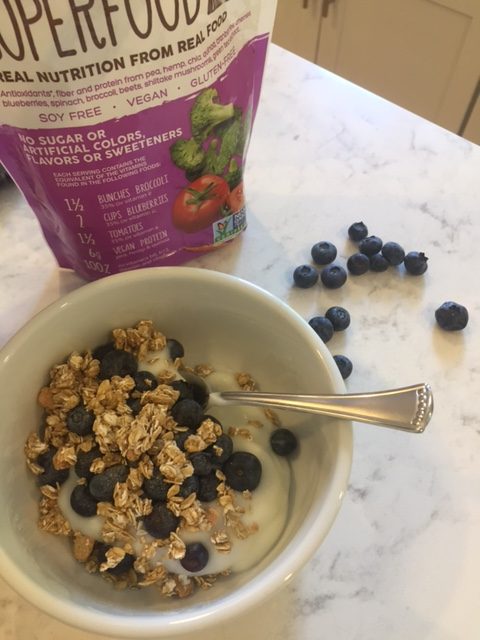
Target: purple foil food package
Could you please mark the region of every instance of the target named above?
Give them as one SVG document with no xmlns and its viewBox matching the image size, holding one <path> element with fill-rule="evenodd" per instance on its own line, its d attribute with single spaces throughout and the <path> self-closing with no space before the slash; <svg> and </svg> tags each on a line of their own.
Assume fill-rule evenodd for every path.
<svg viewBox="0 0 480 640">
<path fill-rule="evenodd" d="M 245 157 L 259 98 L 268 43 L 275 12 L 275 0 L 64 0 L 0 0 L 0 160 L 16 183 L 37 216 L 46 239 L 61 267 L 71 268 L 88 280 L 123 271 L 150 266 L 179 264 L 230 241 L 246 228 L 243 176 Z"/>
</svg>

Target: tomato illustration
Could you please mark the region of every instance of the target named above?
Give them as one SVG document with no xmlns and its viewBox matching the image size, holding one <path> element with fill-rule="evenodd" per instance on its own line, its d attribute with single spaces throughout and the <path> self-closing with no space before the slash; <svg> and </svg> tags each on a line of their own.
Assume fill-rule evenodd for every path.
<svg viewBox="0 0 480 640">
<path fill-rule="evenodd" d="M 222 216 L 222 209 L 226 202 L 229 194 L 229 188 L 227 182 L 221 177 L 214 175 L 204 175 L 195 180 L 187 187 L 181 190 L 174 202 L 173 209 L 173 223 L 175 227 L 187 233 L 193 233 L 207 227 Z"/>
<path fill-rule="evenodd" d="M 231 191 L 228 197 L 228 204 L 230 208 L 233 212 L 239 211 L 245 204 L 245 198 L 243 188 L 243 183 L 241 182 Z"/>
</svg>

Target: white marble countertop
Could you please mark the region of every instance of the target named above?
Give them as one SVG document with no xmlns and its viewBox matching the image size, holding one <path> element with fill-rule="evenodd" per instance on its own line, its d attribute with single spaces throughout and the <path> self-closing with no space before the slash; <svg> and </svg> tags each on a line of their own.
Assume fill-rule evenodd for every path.
<svg viewBox="0 0 480 640">
<path fill-rule="evenodd" d="M 333 353 L 344 353 L 352 359 L 355 371 L 346 383 L 350 391 L 374 390 L 424 381 L 432 383 L 436 404 L 434 417 L 427 431 L 420 436 L 356 424 L 354 460 L 348 494 L 329 536 L 305 569 L 279 594 L 244 617 L 208 633 L 196 635 L 196 640 L 242 640 L 247 637 L 275 640 L 405 640 L 478 640 L 480 632 L 480 415 L 475 403 L 480 389 L 480 217 L 480 148 L 467 142 L 272 45 L 248 166 L 249 228 L 240 240 L 219 252 L 189 263 L 238 275 L 265 288 L 291 304 L 306 320 L 336 303 L 350 309 L 352 326 L 327 343 Z M 36 312 L 65 292 L 83 284 L 77 276 L 57 269 L 34 217 L 12 185 L 0 192 L 0 346 Z M 294 289 L 290 284 L 294 267 L 309 260 L 312 243 L 328 239 L 338 246 L 341 262 L 354 250 L 345 233 L 351 222 L 366 221 L 370 232 L 386 240 L 396 240 L 408 250 L 426 251 L 430 266 L 424 277 L 405 276 L 401 270 L 350 278 L 341 290 Z M 19 640 L 93 640 L 100 637 L 74 630 L 38 611 L 0 581 L 0 638 Z M 449 298 L 466 305 L 471 314 L 466 331 L 451 335 L 435 327 L 434 309 Z"/>
</svg>

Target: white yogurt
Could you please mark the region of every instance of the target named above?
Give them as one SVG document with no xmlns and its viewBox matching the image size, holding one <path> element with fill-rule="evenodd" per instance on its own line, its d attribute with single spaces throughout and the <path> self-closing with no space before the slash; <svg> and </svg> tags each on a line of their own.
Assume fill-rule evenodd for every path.
<svg viewBox="0 0 480 640">
<path fill-rule="evenodd" d="M 235 537 L 233 531 L 228 530 L 232 549 L 227 553 L 219 553 L 210 541 L 211 534 L 218 529 L 223 529 L 223 518 L 220 507 L 216 507 L 219 513 L 218 526 L 208 532 L 188 532 L 180 531 L 179 535 L 185 543 L 200 542 L 209 550 L 209 562 L 203 570 L 193 575 L 218 573 L 228 570 L 235 572 L 247 570 L 258 563 L 273 547 L 279 538 L 285 526 L 287 517 L 290 485 L 290 469 L 287 460 L 272 453 L 269 442 L 272 427 L 261 409 L 253 407 L 224 407 L 213 407 L 209 410 L 222 424 L 227 434 L 229 427 L 248 429 L 252 437 L 251 441 L 240 435 L 232 436 L 235 451 L 247 451 L 257 456 L 262 466 L 262 475 L 259 485 L 252 493 L 251 499 L 244 499 L 241 493 L 236 492 L 236 503 L 245 509 L 242 519 L 245 525 L 256 525 L 257 531 L 245 539 L 241 540 Z M 99 540 L 104 518 L 97 516 L 87 518 L 80 516 L 73 511 L 70 505 L 70 494 L 78 479 L 72 471 L 69 480 L 62 486 L 59 496 L 59 507 L 74 529 Z M 233 373 L 214 372 L 207 379 L 211 391 L 238 389 Z M 139 370 L 148 370 L 155 374 L 171 366 L 168 361 L 168 355 L 165 351 L 152 354 L 151 362 L 140 362 Z M 166 558 L 166 549 L 162 548 L 158 551 L 155 561 L 161 560 L 170 572 L 180 574 L 188 574 L 178 561 Z M 264 427 L 254 426 L 248 421 L 259 421 Z M 213 502 L 207 506 L 214 506 Z"/>
</svg>

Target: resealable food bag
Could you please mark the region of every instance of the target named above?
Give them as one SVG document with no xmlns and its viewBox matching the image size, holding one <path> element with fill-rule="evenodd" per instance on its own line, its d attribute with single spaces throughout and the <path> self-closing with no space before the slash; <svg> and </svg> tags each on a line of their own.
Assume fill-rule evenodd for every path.
<svg viewBox="0 0 480 640">
<path fill-rule="evenodd" d="M 237 236 L 246 226 L 243 180 L 245 156 L 258 102 L 268 42 L 275 11 L 275 0 L 96 0 L 83 1 L 25 0 L 14 2 L 0 1 L 0 160 L 24 194 L 35 213 L 60 266 L 74 269 L 87 280 L 141 267 L 178 264 L 221 245 Z"/>
</svg>

